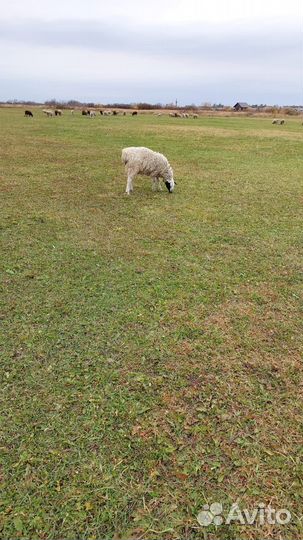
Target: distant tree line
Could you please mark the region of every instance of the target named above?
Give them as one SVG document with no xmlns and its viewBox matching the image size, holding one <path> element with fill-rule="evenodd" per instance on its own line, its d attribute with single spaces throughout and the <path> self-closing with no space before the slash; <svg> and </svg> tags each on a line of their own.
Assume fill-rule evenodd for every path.
<svg viewBox="0 0 303 540">
<path fill-rule="evenodd" d="M 126 109 L 149 110 L 165 109 L 174 110 L 202 110 L 229 111 L 233 110 L 233 107 L 218 103 L 211 104 L 210 102 L 204 102 L 200 105 L 192 104 L 180 106 L 175 103 L 162 104 L 158 103 L 153 104 L 145 102 L 133 103 L 109 103 L 103 104 L 91 102 L 83 102 L 76 100 L 70 100 L 66 101 L 53 98 L 44 102 L 39 102 L 32 100 L 21 100 L 13 99 L 5 101 L 0 101 L 0 105 L 16 105 L 39 106 L 43 106 L 59 108 L 75 108 L 79 107 L 88 108 L 103 108 Z M 275 114 L 280 111 L 290 115 L 298 114 L 298 111 L 302 112 L 302 106 L 297 105 L 285 106 L 258 104 L 254 104 L 249 107 L 258 111 L 269 112 Z"/>
</svg>

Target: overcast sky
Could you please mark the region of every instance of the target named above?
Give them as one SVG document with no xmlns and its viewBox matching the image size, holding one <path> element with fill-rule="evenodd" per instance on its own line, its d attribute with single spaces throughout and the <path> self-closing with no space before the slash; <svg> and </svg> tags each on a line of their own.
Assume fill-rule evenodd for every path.
<svg viewBox="0 0 303 540">
<path fill-rule="evenodd" d="M 13 0 L 6 2 L 2 0 L 0 28 L 0 100 L 17 99 L 30 99 L 41 101 L 49 99 L 91 101 L 100 103 L 141 101 L 169 103 L 177 99 L 179 104 L 200 104 L 204 102 L 233 104 L 238 101 L 273 104 L 303 104 L 303 4 L 301 0 L 168 0 Z"/>
</svg>

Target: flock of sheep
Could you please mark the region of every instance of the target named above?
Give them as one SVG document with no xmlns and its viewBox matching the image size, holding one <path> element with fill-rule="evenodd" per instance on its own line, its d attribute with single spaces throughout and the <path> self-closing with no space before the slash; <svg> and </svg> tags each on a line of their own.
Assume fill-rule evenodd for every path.
<svg viewBox="0 0 303 540">
<path fill-rule="evenodd" d="M 100 111 L 92 110 L 82 110 L 82 116 L 86 116 L 95 117 L 97 113 L 98 112 L 99 112 L 101 116 L 112 116 L 110 115 L 117 116 L 119 113 L 119 112 L 115 110 L 111 111 L 112 110 L 98 110 Z M 132 116 L 136 116 L 138 114 L 137 111 L 133 111 L 131 114 Z M 121 115 L 125 116 L 126 114 L 126 112 L 124 111 L 120 113 L 122 114 Z M 71 110 L 71 114 L 73 114 L 75 110 Z"/>
<path fill-rule="evenodd" d="M 98 112 L 101 116 L 115 116 L 119 115 L 125 116 L 128 114 L 124 111 L 108 110 L 97 110 L 84 109 L 80 112 L 82 116 L 87 116 L 92 118 L 97 116 Z M 167 115 L 171 117 L 182 118 L 191 118 L 191 117 L 195 119 L 199 117 L 198 114 L 194 114 L 190 115 L 189 113 L 181 112 L 171 112 Z M 62 116 L 63 111 L 59 109 L 43 109 L 42 111 L 47 117 Z M 26 110 L 24 116 L 29 117 L 33 117 L 32 111 Z M 138 116 L 138 111 L 130 111 L 130 116 Z M 156 112 L 153 114 L 159 117 L 165 114 L 161 112 Z M 69 111 L 73 115 L 75 112 L 74 108 Z"/>
<path fill-rule="evenodd" d="M 285 124 L 285 120 L 283 119 L 274 119 L 272 122 L 272 124 L 283 125 Z"/>
<path fill-rule="evenodd" d="M 43 109 L 43 111 L 42 111 L 45 115 L 49 117 L 58 116 L 62 116 L 62 111 L 58 109 L 53 110 L 51 109 Z M 33 113 L 29 110 L 25 110 L 25 112 L 24 116 L 27 117 L 33 117 Z"/>
<path fill-rule="evenodd" d="M 43 113 L 47 115 L 46 116 L 50 117 L 55 116 L 62 116 L 62 111 L 58 109 L 53 110 L 51 109 L 43 109 Z"/>
<path fill-rule="evenodd" d="M 172 112 L 168 114 L 170 117 L 183 118 L 189 118 L 192 116 L 188 113 L 184 113 Z M 193 116 L 191 117 L 195 119 L 198 118 L 198 114 L 193 113 L 195 114 L 191 115 Z M 160 114 L 161 116 L 161 113 Z M 158 115 L 159 117 L 159 114 Z"/>
<path fill-rule="evenodd" d="M 98 110 L 100 111 L 92 110 L 87 110 L 83 109 L 81 112 L 82 116 L 87 116 L 91 118 L 95 117 L 99 112 L 101 116 L 114 116 L 121 115 L 125 116 L 127 114 L 124 110 L 120 112 L 115 110 Z M 195 119 L 199 118 L 199 115 L 195 113 L 191 114 L 184 112 L 172 112 L 168 113 L 168 117 L 181 118 L 191 118 Z M 42 111 L 47 117 L 62 116 L 63 111 L 59 109 L 43 109 Z M 272 124 L 281 125 L 285 124 L 285 119 L 273 119 Z M 30 110 L 26 110 L 24 116 L 29 117 L 33 117 L 33 114 Z M 131 116 L 138 116 L 138 111 L 130 111 Z M 154 112 L 154 115 L 160 117 L 165 114 L 161 112 Z M 71 108 L 70 113 L 73 115 L 75 111 Z"/>
<path fill-rule="evenodd" d="M 175 182 L 173 176 L 173 170 L 166 157 L 162 154 L 145 147 L 129 147 L 123 149 L 121 159 L 125 167 L 127 177 L 126 194 L 129 195 L 133 190 L 133 182 L 135 177 L 139 174 L 149 176 L 152 180 L 152 186 L 154 190 L 161 190 L 161 179 L 170 193 L 174 192 Z M 43 112 L 48 116 L 62 116 L 62 111 L 58 109 L 44 109 Z M 187 118 L 191 116 L 187 113 L 182 113 L 173 112 L 169 113 L 169 117 Z M 96 110 L 82 110 L 82 116 L 96 117 Z M 101 110 L 99 112 L 102 116 L 117 115 L 117 111 Z M 272 124 L 285 125 L 285 119 L 273 119 Z M 27 109 L 24 116 L 33 117 L 33 113 Z M 138 111 L 133 111 L 131 116 L 136 116 Z M 192 118 L 198 118 L 198 114 L 193 114 Z M 159 117 L 163 113 L 155 113 Z M 71 110 L 72 115 L 75 110 Z M 122 114 L 125 115 L 124 111 Z"/>
<path fill-rule="evenodd" d="M 98 110 L 100 111 L 92 110 L 82 110 L 81 112 L 82 116 L 96 117 L 96 116 L 98 112 L 103 116 L 111 116 L 111 115 L 115 116 L 119 114 L 117 111 L 113 110 L 114 111 L 108 110 Z M 42 111 L 47 117 L 62 116 L 63 112 L 62 110 L 58 109 L 43 109 Z M 27 117 L 34 117 L 33 113 L 29 110 L 25 110 L 25 112 L 24 116 Z M 135 116 L 139 113 L 136 111 L 132 111 L 130 116 Z M 71 108 L 70 113 L 73 115 L 75 111 Z M 121 115 L 125 116 L 126 112 L 125 111 L 120 113 Z"/>
</svg>

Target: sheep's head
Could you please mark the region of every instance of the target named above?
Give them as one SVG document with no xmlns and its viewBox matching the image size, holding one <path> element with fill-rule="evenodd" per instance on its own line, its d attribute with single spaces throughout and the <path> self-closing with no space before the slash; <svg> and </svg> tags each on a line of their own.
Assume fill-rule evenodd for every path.
<svg viewBox="0 0 303 540">
<path fill-rule="evenodd" d="M 165 184 L 170 194 L 171 193 L 174 191 L 175 183 L 173 177 L 173 171 L 171 167 L 169 165 L 168 174 L 164 178 Z"/>
<path fill-rule="evenodd" d="M 174 185 L 175 186 L 174 180 L 168 181 L 166 179 L 165 184 L 170 194 L 171 193 L 172 193 L 174 189 Z"/>
</svg>

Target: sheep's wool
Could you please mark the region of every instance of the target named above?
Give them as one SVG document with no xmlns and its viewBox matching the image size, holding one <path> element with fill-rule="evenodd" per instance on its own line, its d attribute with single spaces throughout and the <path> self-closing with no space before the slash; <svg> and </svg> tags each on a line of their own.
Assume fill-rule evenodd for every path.
<svg viewBox="0 0 303 540">
<path fill-rule="evenodd" d="M 170 192 L 174 189 L 173 171 L 166 157 L 160 153 L 156 152 L 144 147 L 130 147 L 122 150 L 122 163 L 125 164 L 128 175 L 132 177 L 132 178 L 138 174 L 147 175 L 153 178 L 161 177 L 165 182 Z M 169 183 L 169 188 L 167 183 Z"/>
</svg>

